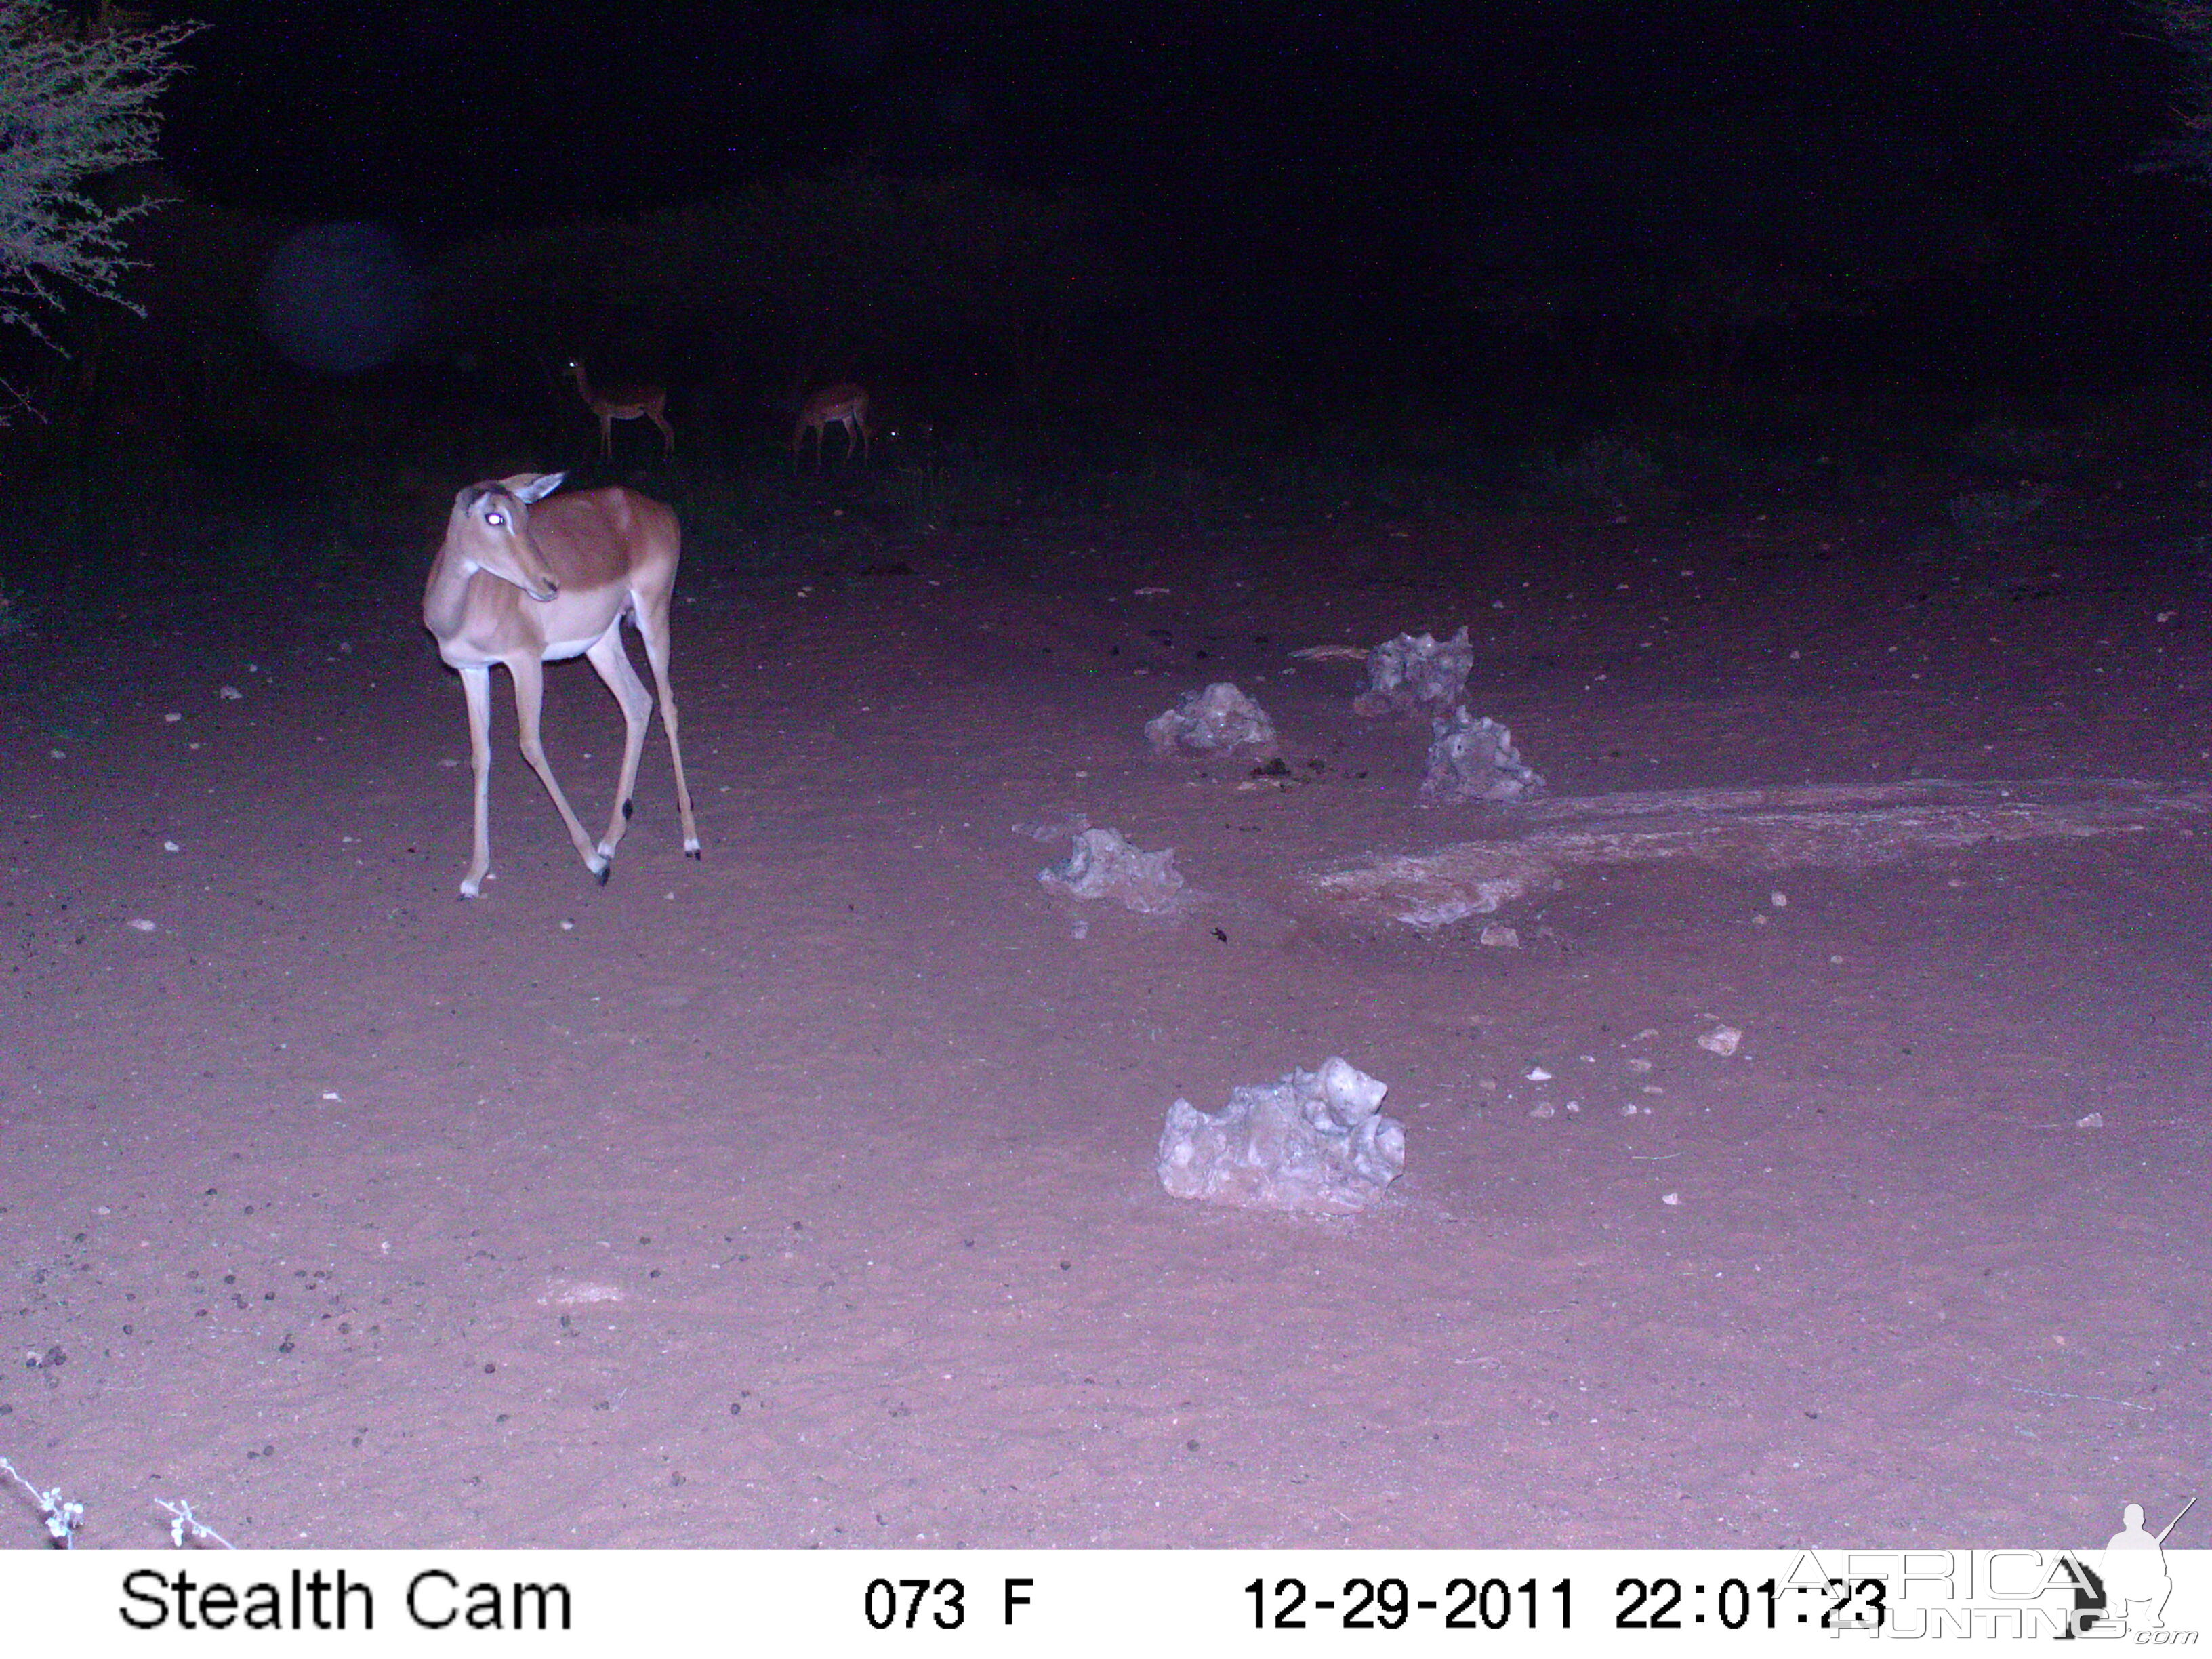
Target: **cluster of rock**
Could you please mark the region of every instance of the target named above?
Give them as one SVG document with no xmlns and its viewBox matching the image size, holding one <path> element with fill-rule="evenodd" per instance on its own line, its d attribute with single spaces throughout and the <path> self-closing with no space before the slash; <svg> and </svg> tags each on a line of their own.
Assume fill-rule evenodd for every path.
<svg viewBox="0 0 2212 1659">
<path fill-rule="evenodd" d="M 1225 754 L 1241 747 L 1261 753 L 1273 751 L 1277 738 L 1272 720 L 1257 702 L 1231 683 L 1221 682 L 1184 695 L 1176 708 L 1159 714 L 1144 727 L 1153 751 L 1164 757 L 1180 751 L 1201 755 Z"/>
<path fill-rule="evenodd" d="M 1421 792 L 1423 799 L 1442 804 L 1476 802 L 1506 803 L 1531 798 L 1544 791 L 1545 780 L 1523 763 L 1508 727 L 1488 717 L 1475 717 L 1462 704 L 1432 722 L 1432 741 L 1428 752 Z"/>
<path fill-rule="evenodd" d="M 1388 1086 L 1334 1055 L 1314 1072 L 1295 1070 L 1274 1085 L 1237 1086 L 1222 1111 L 1209 1115 L 1180 1098 L 1170 1108 L 1158 1146 L 1156 1171 L 1164 1188 L 1174 1196 L 1255 1208 L 1333 1215 L 1355 1214 L 1372 1205 L 1402 1170 L 1405 1154 L 1404 1125 L 1378 1112 Z"/>
<path fill-rule="evenodd" d="M 1173 848 L 1150 853 L 1141 851 L 1111 828 L 1087 828 L 1074 835 L 1071 855 L 1066 862 L 1039 872 L 1039 881 L 1051 890 L 1075 899 L 1111 899 L 1139 914 L 1161 915 L 1176 909 L 1182 901 L 1186 883 L 1176 866 Z"/>
<path fill-rule="evenodd" d="M 1370 684 L 1353 701 L 1354 712 L 1370 718 L 1393 714 L 1436 714 L 1463 705 L 1466 681 L 1473 667 L 1474 653 L 1468 628 L 1463 625 L 1451 639 L 1440 642 L 1427 632 L 1419 635 L 1402 634 L 1374 647 L 1365 659 Z"/>
</svg>

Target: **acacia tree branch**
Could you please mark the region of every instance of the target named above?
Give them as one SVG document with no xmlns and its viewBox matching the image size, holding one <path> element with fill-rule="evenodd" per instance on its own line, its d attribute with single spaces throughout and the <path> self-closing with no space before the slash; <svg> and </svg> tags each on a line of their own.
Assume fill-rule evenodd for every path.
<svg viewBox="0 0 2212 1659">
<path fill-rule="evenodd" d="M 45 340 L 38 315 L 62 306 L 64 291 L 73 289 L 140 311 L 118 289 L 120 279 L 133 264 L 125 252 L 125 227 L 160 204 L 150 199 L 106 206 L 87 192 L 92 180 L 155 158 L 160 118 L 151 105 L 181 69 L 175 49 L 203 26 L 185 21 L 140 31 L 98 26 L 78 33 L 56 17 L 44 0 L 0 0 L 0 325 L 19 325 Z"/>
</svg>

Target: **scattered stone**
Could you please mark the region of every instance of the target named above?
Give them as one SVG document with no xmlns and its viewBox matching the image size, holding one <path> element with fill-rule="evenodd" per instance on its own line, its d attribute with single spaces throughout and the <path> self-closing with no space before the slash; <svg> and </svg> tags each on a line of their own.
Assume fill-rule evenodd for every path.
<svg viewBox="0 0 2212 1659">
<path fill-rule="evenodd" d="M 1425 799 L 1443 804 L 1520 801 L 1543 793 L 1545 780 L 1523 763 L 1506 726 L 1489 717 L 1477 717 L 1461 706 L 1432 723 L 1433 741 L 1429 750 L 1421 793 Z"/>
<path fill-rule="evenodd" d="M 1516 949 L 1520 948 L 1521 941 L 1516 929 L 1508 925 L 1498 923 L 1485 925 L 1480 935 L 1480 942 L 1483 945 L 1496 948 Z"/>
<path fill-rule="evenodd" d="M 1073 836 L 1071 857 L 1063 864 L 1040 872 L 1038 880 L 1054 891 L 1078 899 L 1109 898 L 1139 914 L 1158 915 L 1173 911 L 1181 902 L 1185 879 L 1175 867 L 1173 849 L 1146 854 L 1133 846 L 1115 830 L 1093 828 Z"/>
<path fill-rule="evenodd" d="M 1528 1116 L 1534 1119 L 1548 1119 L 1555 1115 L 1553 1107 L 1548 1103 L 1540 1103 L 1529 1111 Z"/>
<path fill-rule="evenodd" d="M 157 924 L 150 920 L 140 918 L 131 919 L 127 925 L 132 929 L 143 933 L 149 933 L 157 931 Z"/>
<path fill-rule="evenodd" d="M 1725 1024 L 1721 1024 L 1698 1036 L 1696 1040 L 1698 1046 L 1718 1056 L 1729 1057 L 1736 1053 L 1744 1035 L 1740 1030 Z"/>
<path fill-rule="evenodd" d="M 1466 681 L 1474 659 L 1468 628 L 1463 625 L 1450 640 L 1440 643 L 1427 633 L 1417 636 L 1403 634 L 1378 646 L 1366 655 L 1370 686 L 1353 699 L 1354 712 L 1370 718 L 1391 714 L 1437 714 L 1458 708 L 1464 700 Z"/>
<path fill-rule="evenodd" d="M 1630 1058 L 1626 1062 L 1627 1068 L 1630 1072 L 1639 1074 L 1647 1074 L 1652 1071 L 1654 1062 L 1648 1058 L 1638 1056 Z"/>
<path fill-rule="evenodd" d="M 242 700 L 244 694 L 238 688 L 225 684 L 219 688 L 218 696 L 221 700 L 228 701 Z"/>
<path fill-rule="evenodd" d="M 1531 1066 L 1524 1074 L 1527 1079 L 1532 1081 L 1547 1081 L 1552 1079 L 1553 1074 L 1540 1066 Z"/>
<path fill-rule="evenodd" d="M 1671 1206 L 1680 1206 L 1680 1200 L 1678 1193 L 1670 1192 L 1662 1195 L 1662 1204 Z"/>
<path fill-rule="evenodd" d="M 2105 1127 L 2101 1113 L 2092 1112 L 2076 1120 L 2075 1127 L 2080 1129 L 2099 1129 Z"/>
<path fill-rule="evenodd" d="M 1778 890 L 1770 892 L 1770 902 L 1771 908 L 1778 910 L 1788 907 L 1789 900 L 1787 894 Z"/>
<path fill-rule="evenodd" d="M 1185 695 L 1177 708 L 1155 717 L 1144 729 L 1154 751 L 1164 757 L 1180 750 L 1199 754 L 1220 754 L 1244 746 L 1258 750 L 1272 750 L 1276 741 L 1273 722 L 1261 708 L 1231 683 L 1221 682 Z"/>
<path fill-rule="evenodd" d="M 1157 1170 L 1163 1186 L 1171 1195 L 1249 1207 L 1322 1214 L 1354 1214 L 1374 1204 L 1404 1167 L 1404 1127 L 1378 1111 L 1388 1086 L 1333 1055 L 1316 1073 L 1295 1070 L 1275 1085 L 1237 1086 L 1223 1111 L 1209 1115 L 1180 1097 L 1170 1106 L 1158 1145 Z"/>
</svg>

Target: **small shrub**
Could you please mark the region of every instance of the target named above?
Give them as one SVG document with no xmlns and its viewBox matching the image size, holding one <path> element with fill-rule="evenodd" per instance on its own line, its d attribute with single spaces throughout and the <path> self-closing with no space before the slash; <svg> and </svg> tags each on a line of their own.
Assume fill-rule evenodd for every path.
<svg viewBox="0 0 2212 1659">
<path fill-rule="evenodd" d="M 1564 460 L 1551 451 L 1539 451 L 1524 463 L 1524 472 L 1534 487 L 1549 495 L 1585 499 L 1617 510 L 1651 495 L 1662 482 L 1662 470 L 1644 449 L 1616 432 L 1594 434 Z"/>
<path fill-rule="evenodd" d="M 1978 536 L 2001 533 L 2020 528 L 2037 518 L 2044 511 L 2051 493 L 2047 484 L 2033 484 L 2011 491 L 1966 492 L 1954 496 L 1945 504 L 1953 524 L 1963 533 Z"/>
<path fill-rule="evenodd" d="M 1997 469 L 2055 471 L 2091 463 L 2101 459 L 2105 447 L 2093 426 L 2032 425 L 1990 418 L 1981 422 L 1959 436 L 1954 445 L 1960 455 Z"/>
</svg>

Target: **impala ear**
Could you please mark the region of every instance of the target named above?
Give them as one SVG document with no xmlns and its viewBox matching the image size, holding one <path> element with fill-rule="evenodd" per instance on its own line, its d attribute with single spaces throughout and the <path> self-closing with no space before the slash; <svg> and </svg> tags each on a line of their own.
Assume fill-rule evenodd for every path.
<svg viewBox="0 0 2212 1659">
<path fill-rule="evenodd" d="M 565 471 L 535 476 L 521 475 L 501 482 L 515 498 L 525 504 L 534 504 L 558 489 L 566 478 Z"/>
</svg>

